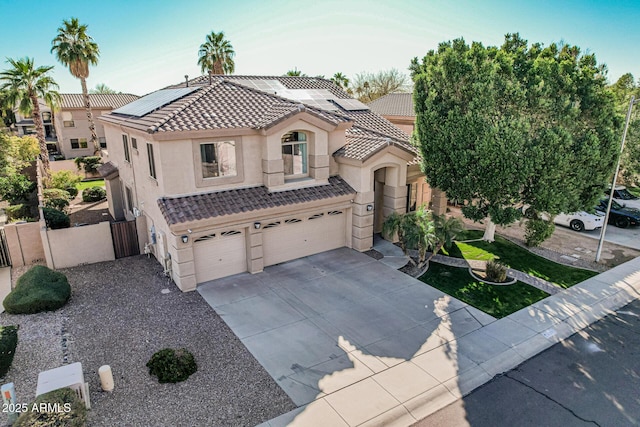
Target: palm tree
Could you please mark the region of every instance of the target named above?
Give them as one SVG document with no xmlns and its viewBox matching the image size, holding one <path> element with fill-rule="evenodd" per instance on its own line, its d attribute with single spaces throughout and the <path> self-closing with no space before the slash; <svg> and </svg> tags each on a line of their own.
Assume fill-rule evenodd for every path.
<svg viewBox="0 0 640 427">
<path fill-rule="evenodd" d="M 388 216 L 383 225 L 383 234 L 390 235 L 397 233 L 400 246 L 404 253 L 409 257 L 409 261 L 414 265 L 421 267 L 425 264 L 427 250 L 437 244 L 437 239 L 434 222 L 431 219 L 431 213 L 422 206 L 416 211 L 403 214 L 399 214 L 395 212 Z M 416 263 L 410 255 L 410 250 L 418 250 L 418 262 Z"/>
<path fill-rule="evenodd" d="M 459 218 L 449 217 L 443 214 L 441 215 L 433 215 L 434 230 L 436 238 L 436 243 L 433 247 L 433 251 L 426 261 L 427 262 L 444 247 L 445 248 L 449 248 L 457 236 L 464 231 L 464 226 L 462 222 Z"/>
<path fill-rule="evenodd" d="M 349 80 L 344 74 L 340 72 L 336 72 L 330 80 L 341 88 L 346 91 L 349 91 Z"/>
<path fill-rule="evenodd" d="M 206 42 L 200 46 L 198 63 L 203 73 L 207 72 L 210 76 L 214 74 L 220 75 L 225 74 L 232 74 L 235 69 L 235 64 L 233 59 L 235 53 L 230 42 L 224 38 L 224 32 L 217 33 L 213 31 L 206 38 Z"/>
<path fill-rule="evenodd" d="M 24 115 L 33 117 L 40 149 L 40 156 L 46 177 L 49 175 L 49 160 L 44 131 L 44 127 L 41 115 L 38 98 L 42 99 L 49 105 L 57 105 L 60 100 L 60 95 L 55 89 L 59 87 L 48 73 L 54 66 L 47 66 L 35 67 L 33 58 L 24 58 L 15 60 L 8 57 L 7 61 L 12 67 L 0 73 L 0 90 L 5 91 L 5 101 L 7 106 L 18 106 L 18 110 Z"/>
<path fill-rule="evenodd" d="M 72 75 L 81 81 L 83 95 L 91 136 L 91 142 L 94 147 L 95 154 L 99 155 L 100 151 L 100 147 L 97 136 L 88 93 L 86 81 L 89 75 L 89 65 L 97 65 L 99 56 L 99 47 L 87 33 L 87 25 L 80 24 L 77 18 L 72 18 L 69 20 L 63 20 L 62 26 L 57 29 L 58 33 L 52 42 L 51 52 L 55 54 L 59 62 L 68 67 Z"/>
<path fill-rule="evenodd" d="M 116 94 L 117 92 L 109 87 L 105 84 L 104 83 L 100 83 L 96 85 L 94 89 L 90 90 L 90 93 L 95 94 Z"/>
</svg>

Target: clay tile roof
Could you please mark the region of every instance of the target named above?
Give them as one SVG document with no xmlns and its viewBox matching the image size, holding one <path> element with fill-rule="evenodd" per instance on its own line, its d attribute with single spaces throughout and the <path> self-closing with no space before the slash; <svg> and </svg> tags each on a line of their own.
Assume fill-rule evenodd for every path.
<svg viewBox="0 0 640 427">
<path fill-rule="evenodd" d="M 105 108 L 116 109 L 134 101 L 140 98 L 139 96 L 131 94 L 89 94 L 89 98 L 92 108 Z M 61 98 L 61 109 L 72 108 L 85 108 L 83 94 L 60 94 Z"/>
<path fill-rule="evenodd" d="M 408 142 L 403 140 L 394 138 L 366 130 L 352 129 L 347 130 L 346 141 L 346 145 L 337 150 L 333 155 L 336 157 L 343 157 L 361 161 L 365 161 L 386 146 L 395 146 L 408 152 L 415 156 L 419 155 L 417 149 Z"/>
<path fill-rule="evenodd" d="M 343 179 L 338 176 L 329 177 L 329 183 L 325 185 L 275 192 L 269 192 L 265 186 L 227 190 L 173 198 L 165 197 L 158 200 L 158 204 L 165 219 L 169 225 L 253 211 L 326 199 L 342 196 L 355 196 L 355 190 L 348 185 Z"/>
<path fill-rule="evenodd" d="M 396 116 L 415 117 L 415 113 L 412 93 L 391 93 L 375 100 L 368 104 L 372 111 L 383 116 Z"/>
<path fill-rule="evenodd" d="M 112 179 L 118 176 L 119 176 L 119 171 L 117 167 L 117 166 L 110 161 L 108 162 L 103 164 L 99 166 L 97 170 L 103 178 L 108 179 Z"/>
</svg>

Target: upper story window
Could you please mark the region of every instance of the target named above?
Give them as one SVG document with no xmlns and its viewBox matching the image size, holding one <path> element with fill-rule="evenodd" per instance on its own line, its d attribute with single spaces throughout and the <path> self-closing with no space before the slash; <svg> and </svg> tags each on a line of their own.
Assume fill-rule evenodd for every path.
<svg viewBox="0 0 640 427">
<path fill-rule="evenodd" d="M 285 134 L 282 138 L 282 155 L 284 166 L 284 173 L 285 177 L 303 176 L 308 174 L 308 170 L 307 165 L 308 161 L 307 148 L 307 136 L 304 132 L 295 131 Z"/>
<path fill-rule="evenodd" d="M 130 163 L 131 162 L 127 135 L 122 135 L 124 152 L 125 161 L 129 162 Z"/>
<path fill-rule="evenodd" d="M 154 154 L 153 145 L 149 143 L 147 143 L 147 150 L 149 166 L 149 173 L 152 178 L 156 179 L 156 169 L 155 165 Z"/>
<path fill-rule="evenodd" d="M 134 137 L 132 137 L 131 140 L 131 144 L 132 148 L 136 149 L 136 150 L 138 149 L 137 144 L 137 139 Z"/>
<path fill-rule="evenodd" d="M 43 112 L 42 114 L 42 118 L 44 123 L 51 123 L 52 115 L 52 113 L 50 112 Z"/>
<path fill-rule="evenodd" d="M 99 144 L 101 148 L 105 149 L 107 148 L 106 137 L 99 137 Z"/>
<path fill-rule="evenodd" d="M 204 143 L 200 144 L 201 166 L 203 178 L 210 178 L 230 176 L 237 176 L 236 154 L 235 141 L 221 141 L 223 142 Z"/>
<path fill-rule="evenodd" d="M 72 114 L 68 111 L 65 111 L 61 113 L 64 128 L 65 127 L 75 127 L 75 125 Z"/>
</svg>

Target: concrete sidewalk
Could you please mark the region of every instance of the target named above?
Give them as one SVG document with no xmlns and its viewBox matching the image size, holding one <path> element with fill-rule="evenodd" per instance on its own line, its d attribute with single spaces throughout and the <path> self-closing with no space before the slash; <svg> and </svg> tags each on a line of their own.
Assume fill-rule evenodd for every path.
<svg viewBox="0 0 640 427">
<path fill-rule="evenodd" d="M 510 370 L 537 354 L 586 327 L 640 296 L 640 257 L 628 262 L 510 315 L 467 333 L 456 331 L 456 325 L 451 324 L 439 331 L 440 338 L 446 338 L 446 330 L 451 331 L 445 344 L 416 355 L 391 367 L 382 364 L 371 368 L 375 374 L 351 385 L 320 397 L 309 404 L 262 424 L 271 427 L 288 425 L 305 426 L 410 425 L 444 407 L 489 381 L 496 375 Z"/>
</svg>

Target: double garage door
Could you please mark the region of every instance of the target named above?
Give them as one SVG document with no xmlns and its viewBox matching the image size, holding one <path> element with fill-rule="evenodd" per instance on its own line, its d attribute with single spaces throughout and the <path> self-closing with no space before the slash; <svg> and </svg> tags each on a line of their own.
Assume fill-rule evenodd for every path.
<svg viewBox="0 0 640 427">
<path fill-rule="evenodd" d="M 345 246 L 346 242 L 346 213 L 342 211 L 326 211 L 310 215 L 298 216 L 262 224 L 263 259 L 265 267 L 271 265 Z M 247 271 L 247 257 L 246 236 L 244 230 L 233 230 L 201 237 L 194 242 L 194 259 L 197 284 Z"/>
</svg>

